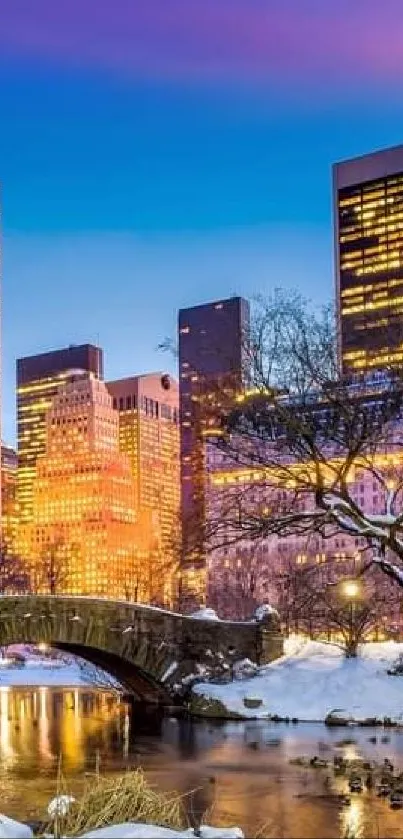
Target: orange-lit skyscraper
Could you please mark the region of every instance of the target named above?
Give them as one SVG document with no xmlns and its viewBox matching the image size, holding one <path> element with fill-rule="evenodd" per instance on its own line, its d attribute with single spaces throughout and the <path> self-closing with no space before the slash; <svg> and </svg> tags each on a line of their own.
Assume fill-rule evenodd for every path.
<svg viewBox="0 0 403 839">
<path fill-rule="evenodd" d="M 158 543 L 158 548 L 153 556 L 149 573 L 151 599 L 169 604 L 173 595 L 175 568 L 178 562 L 180 546 L 180 484 L 179 433 L 179 399 L 177 382 L 168 375 L 160 373 L 151 373 L 109 382 L 107 386 L 113 400 L 113 405 L 119 413 L 119 428 L 120 448 L 130 459 L 135 488 L 139 524 L 147 541 L 147 532 L 153 532 Z M 164 592 L 161 591 L 161 580 L 164 580 Z"/>
<path fill-rule="evenodd" d="M 12 554 L 15 552 L 18 517 L 17 512 L 17 452 L 12 448 L 2 443 L 1 450 L 1 513 L 2 535 L 2 543 L 8 553 Z"/>
<path fill-rule="evenodd" d="M 92 594 L 103 596 L 147 599 L 139 590 L 139 571 L 149 557 L 136 540 L 135 493 L 129 459 L 119 451 L 119 418 L 105 384 L 94 375 L 76 373 L 59 388 L 46 415 L 46 451 L 37 458 L 32 510 L 32 523 L 25 526 L 28 553 L 33 569 L 32 577 L 35 590 L 53 593 Z"/>
<path fill-rule="evenodd" d="M 18 462 L 17 496 L 20 522 L 24 524 L 32 520 L 33 485 L 37 457 L 45 452 L 46 438 L 46 413 L 59 387 L 64 384 L 69 377 L 71 370 L 80 370 L 90 372 L 103 379 L 103 354 L 100 348 L 87 344 L 78 346 L 71 346 L 63 349 L 19 359 L 17 363 L 17 416 Z"/>
</svg>

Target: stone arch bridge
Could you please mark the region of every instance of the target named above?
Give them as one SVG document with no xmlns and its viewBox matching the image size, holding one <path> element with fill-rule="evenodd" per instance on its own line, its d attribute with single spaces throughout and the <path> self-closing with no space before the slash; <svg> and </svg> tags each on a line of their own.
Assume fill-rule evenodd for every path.
<svg viewBox="0 0 403 839">
<path fill-rule="evenodd" d="M 235 661 L 247 658 L 264 665 L 282 654 L 283 644 L 275 616 L 266 615 L 262 621 L 230 622 L 197 619 L 143 605 L 128 602 L 84 597 L 62 596 L 21 595 L 17 596 L 0 596 L 0 645 L 22 643 L 46 643 L 56 648 L 79 656 L 102 668 L 116 678 L 126 691 L 146 701 L 168 703 L 174 687 L 187 675 L 198 672 L 199 666 L 212 665 L 212 659 Z"/>
</svg>

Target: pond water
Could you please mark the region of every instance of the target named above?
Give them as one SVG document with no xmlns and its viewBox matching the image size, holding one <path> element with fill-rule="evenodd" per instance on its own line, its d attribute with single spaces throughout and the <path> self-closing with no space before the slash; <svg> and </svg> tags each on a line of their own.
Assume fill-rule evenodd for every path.
<svg viewBox="0 0 403 839">
<path fill-rule="evenodd" d="M 59 763 L 69 788 L 78 792 L 86 776 L 98 765 L 104 774 L 142 766 L 151 780 L 161 789 L 189 795 L 189 807 L 198 812 L 213 808 L 210 823 L 241 826 L 247 836 L 276 837 L 299 839 L 336 837 L 361 838 L 384 837 L 403 838 L 403 811 L 392 811 L 388 802 L 367 791 L 352 795 L 350 806 L 343 806 L 335 796 L 348 790 L 345 778 L 334 778 L 332 771 L 307 769 L 290 764 L 293 758 L 303 755 L 331 758 L 337 753 L 351 759 L 360 756 L 381 762 L 386 756 L 403 771 L 403 732 L 363 729 L 329 729 L 317 724 L 284 725 L 259 722 L 229 723 L 147 718 L 112 694 L 100 691 L 41 688 L 23 689 L 0 688 L 0 763 L 1 811 L 15 818 L 42 820 L 45 816 L 46 804 L 55 793 Z"/>
</svg>

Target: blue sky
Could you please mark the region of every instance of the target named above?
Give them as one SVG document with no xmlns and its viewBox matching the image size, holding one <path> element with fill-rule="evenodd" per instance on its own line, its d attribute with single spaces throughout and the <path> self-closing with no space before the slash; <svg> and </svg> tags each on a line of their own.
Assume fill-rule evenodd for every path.
<svg viewBox="0 0 403 839">
<path fill-rule="evenodd" d="M 83 341 L 98 341 L 105 349 L 107 375 L 111 378 L 174 366 L 173 360 L 156 351 L 163 337 L 174 333 L 177 308 L 237 293 L 248 296 L 283 285 L 297 288 L 315 300 L 328 300 L 333 294 L 331 234 L 330 166 L 336 160 L 402 141 L 403 118 L 392 48 L 380 50 L 393 26 L 387 15 L 376 43 L 367 30 L 357 66 L 346 49 L 347 70 L 351 66 L 351 80 L 340 69 L 344 52 L 334 35 L 337 19 L 321 19 L 322 32 L 301 55 L 297 34 L 310 24 L 316 0 L 283 0 L 291 15 L 289 26 L 282 20 L 278 0 L 234 0 L 235 17 L 228 16 L 227 0 L 207 1 L 187 0 L 186 11 L 198 9 L 199 18 L 180 14 L 182 0 L 171 0 L 176 17 L 161 19 L 159 0 L 149 0 L 147 13 L 133 0 L 139 15 L 122 22 L 124 2 L 97 4 L 102 13 L 93 45 L 87 40 L 94 0 L 71 1 L 68 21 L 51 14 L 48 0 L 36 0 L 37 28 L 26 19 L 31 7 L 23 0 L 0 0 L 0 175 L 3 210 L 3 438 L 13 442 L 15 357 Z M 289 44 L 286 56 L 268 43 L 274 24 Z M 262 10 L 275 12 L 266 45 L 257 16 Z M 245 42 L 245 22 L 252 27 Z M 400 12 L 393 0 L 388 11 Z"/>
</svg>

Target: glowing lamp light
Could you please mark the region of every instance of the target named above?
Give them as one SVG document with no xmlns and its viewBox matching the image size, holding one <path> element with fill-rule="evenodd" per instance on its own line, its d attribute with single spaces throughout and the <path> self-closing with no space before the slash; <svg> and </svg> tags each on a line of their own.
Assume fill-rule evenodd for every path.
<svg viewBox="0 0 403 839">
<path fill-rule="evenodd" d="M 360 587 L 358 583 L 354 581 L 348 581 L 343 584 L 343 592 L 347 598 L 353 599 L 358 596 L 360 591 Z"/>
<path fill-rule="evenodd" d="M 42 642 L 38 645 L 38 649 L 41 653 L 45 653 L 49 650 L 49 646 L 47 643 L 43 642 Z"/>
</svg>

